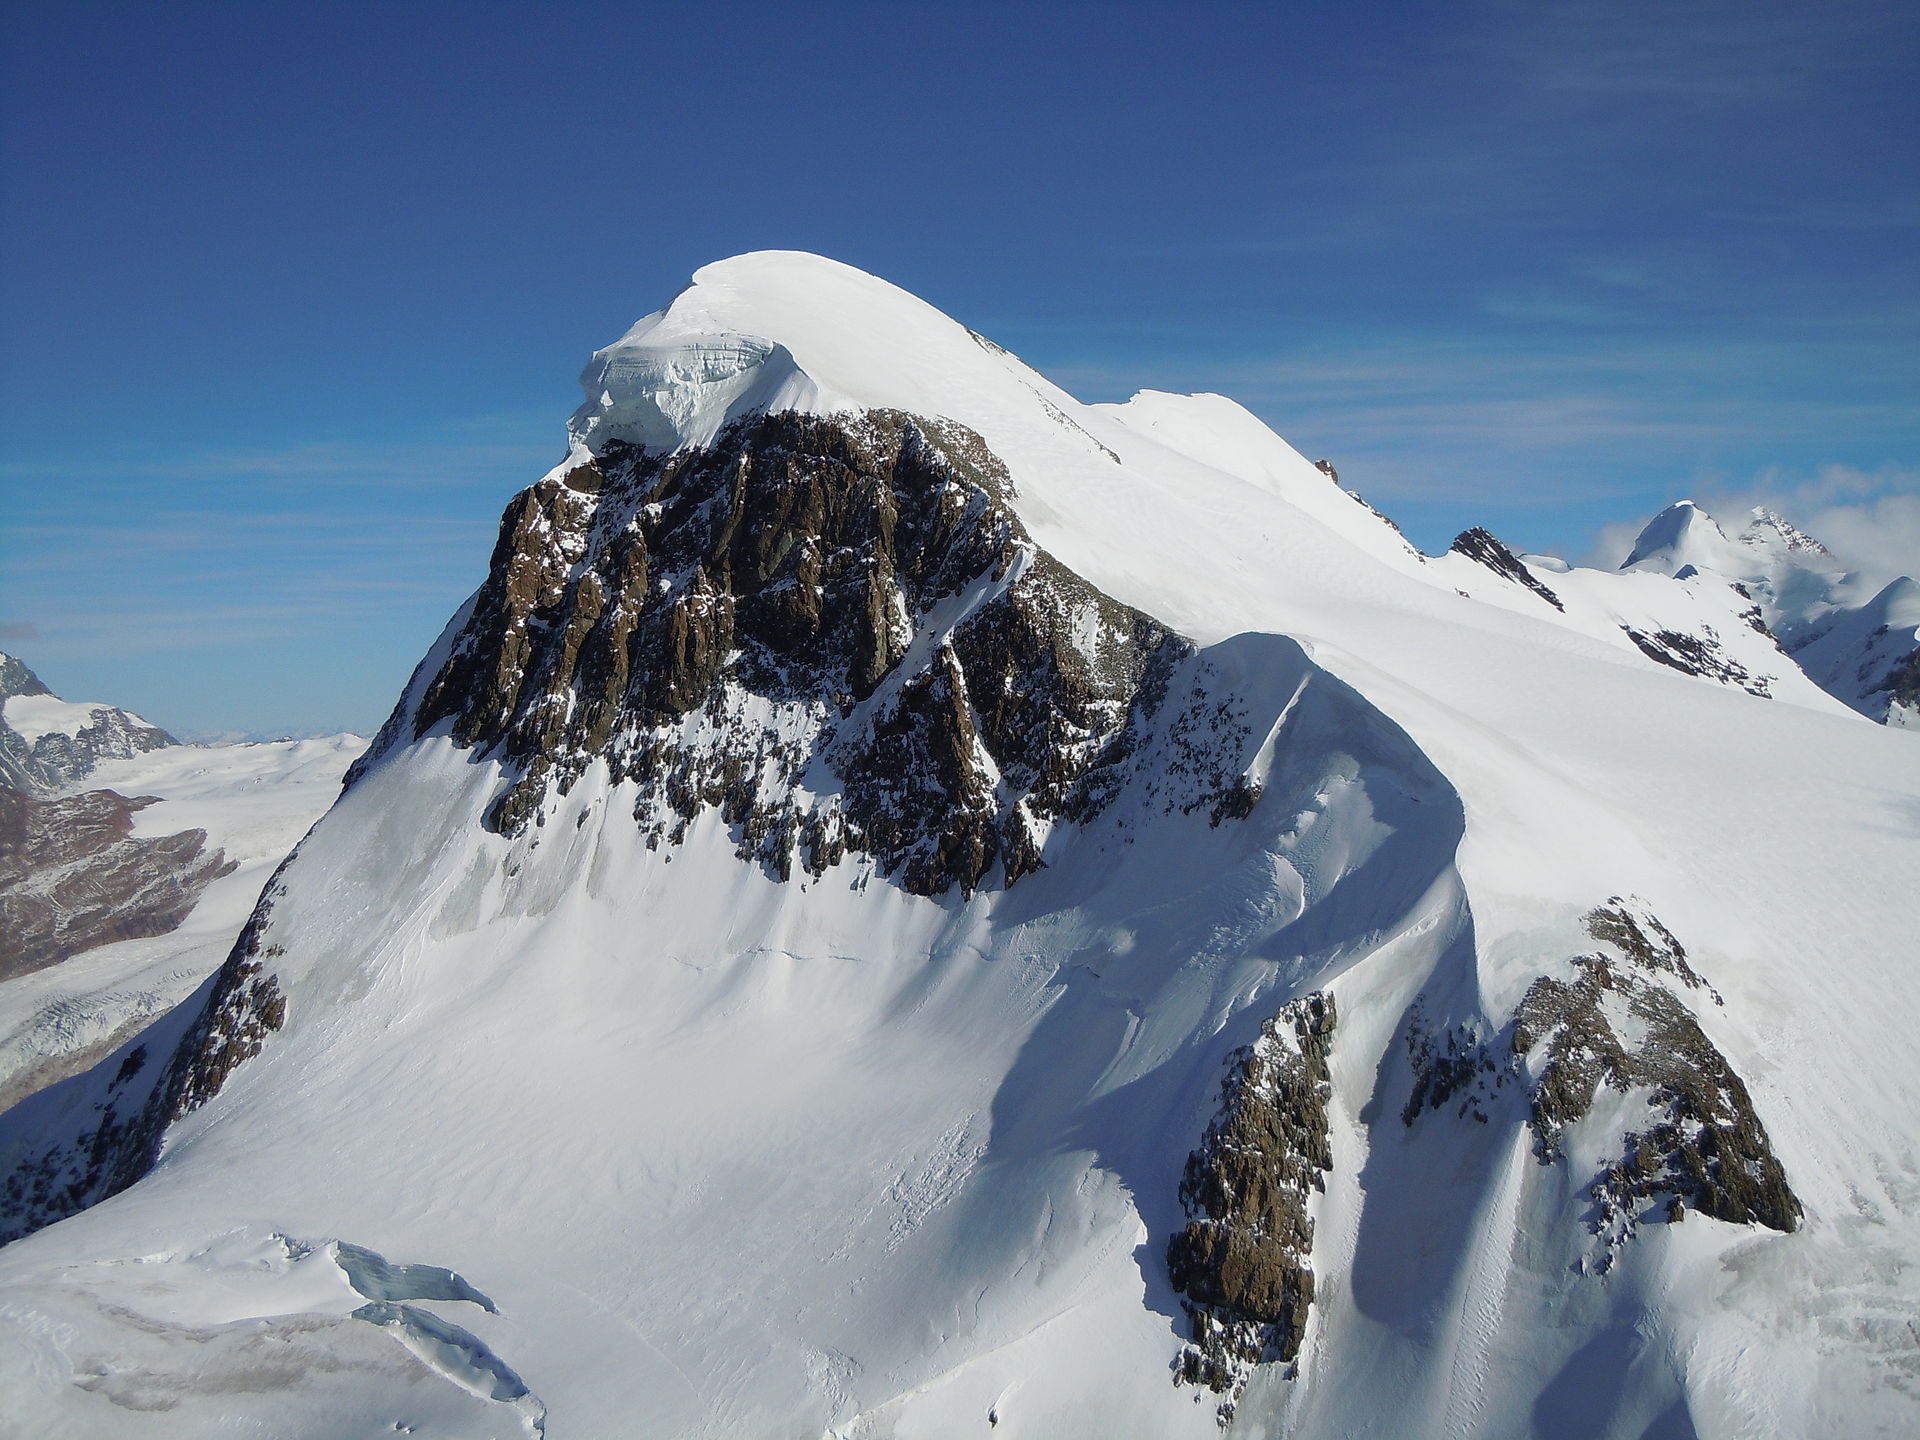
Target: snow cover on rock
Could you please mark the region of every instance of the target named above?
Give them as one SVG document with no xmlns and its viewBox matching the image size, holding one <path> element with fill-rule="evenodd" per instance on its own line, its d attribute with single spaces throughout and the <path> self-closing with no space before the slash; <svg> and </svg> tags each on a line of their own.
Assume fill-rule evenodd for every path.
<svg viewBox="0 0 1920 1440">
<path fill-rule="evenodd" d="M 502 793 L 597 694 L 555 633 L 585 645 L 604 612 L 560 562 L 458 615 L 414 679 L 371 762 L 271 882 L 220 976 L 95 1066 L 0 1115 L 0 1217 L 22 1229 L 91 1205 L 0 1250 L 0 1412 L 27 1433 L 205 1434 L 218 1418 L 290 1435 L 1064 1436 L 1415 1435 L 1911 1434 L 1920 1415 L 1920 1183 L 1913 878 L 1920 873 L 1920 750 L 1807 682 L 1723 582 L 1550 567 L 1481 540 L 1431 561 L 1228 401 L 1158 396 L 1088 407 L 908 294 L 833 261 L 779 252 L 725 261 L 595 359 L 556 484 L 633 446 L 663 476 L 714 475 L 703 524 L 778 454 L 744 444 L 758 413 L 796 410 L 857 432 L 877 409 L 969 431 L 1004 469 L 1013 517 L 1059 573 L 1184 635 L 1192 648 L 1108 804 L 1039 831 L 1038 869 L 915 893 L 873 848 L 786 878 L 741 855 L 743 811 L 696 791 L 677 835 L 635 823 L 642 782 L 598 759 L 530 795 L 520 826 L 487 823 Z M 421 708 L 461 656 L 481 657 L 529 751 Z M 673 743 L 698 755 L 751 676 L 738 646 L 707 655 Z M 1242 782 L 1223 809 L 1167 803 L 1192 750 L 1182 714 L 1225 716 L 1201 748 Z M 950 596 L 917 595 L 903 667 L 945 644 L 946 616 L 1006 583 L 989 569 Z M 624 492 L 554 533 L 556 546 L 661 538 Z M 951 738 L 985 733 L 966 675 L 945 669 L 934 709 Z M 664 635 L 686 641 L 711 616 L 676 570 Z M 798 773 L 815 796 L 872 778 L 832 753 Z M 769 516 L 755 510 L 701 542 L 717 567 Z M 956 739 L 966 778 L 1017 810 L 1004 777 Z M 849 494 L 881 497 L 877 459 L 848 444 Z M 1066 632 L 1001 676 L 1098 642 Z M 1287 1024 L 1311 1066 L 1265 1069 Z M 536 553 L 521 501 L 502 556 Z"/>
<path fill-rule="evenodd" d="M 56 697 L 25 664 L 14 657 L 0 653 L 0 783 L 33 794 L 48 793 L 84 779 L 103 761 L 126 758 L 176 743 L 173 737 L 131 712 L 101 703 L 73 703 Z"/>
<path fill-rule="evenodd" d="M 1898 577 L 1862 604 L 1858 576 L 1844 567 L 1826 547 L 1765 507 L 1754 507 L 1748 525 L 1732 540 L 1692 501 L 1680 501 L 1657 516 L 1643 530 L 1622 569 L 1734 587 L 1808 677 L 1831 695 L 1868 717 L 1897 728 L 1920 728 L 1920 610 L 1912 577 Z"/>
</svg>

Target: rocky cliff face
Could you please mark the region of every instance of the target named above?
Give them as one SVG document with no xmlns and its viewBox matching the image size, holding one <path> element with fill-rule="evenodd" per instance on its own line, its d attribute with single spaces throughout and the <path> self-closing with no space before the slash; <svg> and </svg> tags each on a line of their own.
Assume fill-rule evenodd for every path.
<svg viewBox="0 0 1920 1440">
<path fill-rule="evenodd" d="M 1803 1212 L 1742 1079 L 1697 1020 L 1688 997 L 1722 1000 L 1693 967 L 1680 940 L 1638 902 L 1617 896 L 1587 914 L 1583 926 L 1602 951 L 1572 957 L 1568 975 L 1541 975 L 1528 986 L 1499 1042 L 1471 1025 L 1434 1029 L 1416 1007 L 1406 1037 L 1415 1080 L 1401 1119 L 1411 1127 L 1428 1110 L 1454 1109 L 1457 1115 L 1488 1124 L 1499 1094 L 1511 1087 L 1523 1100 L 1537 1158 L 1544 1166 L 1571 1163 L 1575 1135 L 1609 1156 L 1584 1191 L 1593 1205 L 1585 1219 L 1602 1246 L 1593 1267 L 1605 1272 L 1619 1248 L 1647 1221 L 1679 1222 L 1687 1209 L 1735 1224 L 1756 1224 L 1784 1233 L 1797 1229 Z M 1609 1135 L 1596 1135 L 1590 1121 L 1605 1090 L 1623 1097 L 1629 1125 Z"/>
<path fill-rule="evenodd" d="M 441 662 L 417 679 L 347 784 L 390 751 L 434 732 L 502 762 L 504 779 L 484 823 L 537 845 L 552 797 L 566 794 L 596 761 L 630 789 L 632 817 L 653 847 L 680 843 L 694 819 L 712 810 L 729 826 L 740 857 L 786 879 L 796 866 L 814 874 L 857 852 L 902 888 L 923 895 L 1011 885 L 1036 869 L 1055 827 L 1093 819 L 1134 779 L 1149 805 L 1224 821 L 1246 817 L 1259 793 L 1239 772 L 1248 727 L 1233 701 L 1191 683 L 1206 666 L 1186 639 L 1101 593 L 1035 546 L 1012 512 L 1006 471 L 974 434 L 949 423 L 885 411 L 831 419 L 788 413 L 755 416 L 728 429 L 712 447 L 662 453 L 611 441 L 521 493 L 507 506 L 488 577 Z M 133 1183 L 151 1163 L 167 1127 L 214 1095 L 287 1019 L 273 945 L 262 939 L 278 888 L 272 883 L 221 971 L 172 1021 L 176 1035 L 118 1085 L 84 1134 L 22 1156 L 0 1199 L 0 1242 L 57 1220 Z M 1136 775 L 1139 748 L 1155 739 L 1153 773 Z"/>
<path fill-rule="evenodd" d="M 1327 1108 L 1331 1095 L 1328 1059 L 1338 1015 L 1332 995 L 1318 991 L 1291 1003 L 1264 1025 L 1257 1042 L 1234 1056 L 1222 1088 L 1220 1110 L 1187 1162 L 1179 1194 L 1189 1221 L 1167 1246 L 1168 1274 L 1184 1298 L 1193 1342 L 1179 1360 L 1175 1378 L 1226 1395 L 1218 1413 L 1225 1425 L 1254 1365 L 1298 1356 L 1315 1292 L 1311 1253 L 1315 1226 L 1308 1203 L 1333 1165 Z"/>
<path fill-rule="evenodd" d="M 662 454 L 613 442 L 517 496 L 505 514 L 490 573 L 467 622 L 412 713 L 397 710 L 368 758 L 444 725 L 457 743 L 500 757 L 510 775 L 487 820 L 505 834 L 539 829 L 549 795 L 566 792 L 596 758 L 634 788 L 633 817 L 653 845 L 676 843 L 703 810 L 716 810 L 732 828 L 740 852 L 784 879 L 796 865 L 815 874 L 855 850 L 916 894 L 1015 882 L 1036 867 L 1052 826 L 1096 815 L 1118 791 L 1140 738 L 1167 704 L 1168 676 L 1194 649 L 1159 623 L 1106 597 L 1036 547 L 1011 511 L 1006 470 L 973 433 L 953 424 L 883 410 L 841 419 L 776 413 L 736 422 L 709 448 Z M 1222 816 L 1236 809 L 1235 775 L 1195 774 L 1202 798 Z"/>
</svg>

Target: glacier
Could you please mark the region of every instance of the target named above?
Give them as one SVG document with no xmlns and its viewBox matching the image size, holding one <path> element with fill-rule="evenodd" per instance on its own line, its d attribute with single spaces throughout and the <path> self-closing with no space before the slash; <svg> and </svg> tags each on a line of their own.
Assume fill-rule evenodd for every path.
<svg viewBox="0 0 1920 1440">
<path fill-rule="evenodd" d="M 1430 558 L 1230 399 L 1153 393 L 1086 406 L 986 339 L 878 278 L 816 256 L 770 251 L 721 262 L 589 364 L 565 459 L 510 506 L 486 582 L 452 619 L 338 800 L 272 876 L 220 972 L 103 1059 L 0 1114 L 0 1415 L 27 1433 L 866 1437 L 1911 1434 L 1920 1417 L 1915 901 L 1920 865 L 1920 748 L 1815 685 L 1727 583 L 1683 565 L 1590 571 L 1513 553 L 1489 535 Z"/>
</svg>

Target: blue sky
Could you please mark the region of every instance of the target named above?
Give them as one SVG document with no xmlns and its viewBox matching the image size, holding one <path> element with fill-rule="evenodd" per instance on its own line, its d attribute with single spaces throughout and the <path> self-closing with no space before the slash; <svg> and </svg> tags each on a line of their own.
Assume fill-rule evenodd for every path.
<svg viewBox="0 0 1920 1440">
<path fill-rule="evenodd" d="M 1621 523 L 1685 494 L 1728 505 L 1769 497 L 1809 524 L 1825 519 L 1883 569 L 1920 565 L 1920 9 L 1901 3 L 1310 3 L 1245 6 L 261 4 L 86 5 L 0 6 L 0 641 L 72 698 L 113 698 L 185 733 L 295 733 L 376 725 L 443 619 L 481 576 L 501 503 L 558 457 L 581 363 L 713 258 L 767 246 L 818 250 L 890 278 L 1010 347 L 1085 399 L 1121 398 L 1142 385 L 1233 394 L 1437 550 L 1467 524 L 1579 559 Z"/>
</svg>

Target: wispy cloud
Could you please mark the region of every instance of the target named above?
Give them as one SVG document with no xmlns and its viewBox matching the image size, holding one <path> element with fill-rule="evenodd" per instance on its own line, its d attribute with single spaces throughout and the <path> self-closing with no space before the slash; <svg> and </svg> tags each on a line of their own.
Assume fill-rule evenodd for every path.
<svg viewBox="0 0 1920 1440">
<path fill-rule="evenodd" d="M 279 446 L 250 446 L 106 455 L 70 453 L 0 462 L 0 484 L 25 485 L 53 482 L 66 488 L 77 482 L 105 482 L 139 486 L 168 481 L 220 487 L 238 483 L 305 494 L 318 487 L 356 486 L 430 490 L 471 485 L 475 476 L 509 470 L 529 481 L 564 452 L 563 439 L 551 415 L 505 414 L 445 421 L 407 438 L 298 440 Z"/>
<path fill-rule="evenodd" d="M 1140 387 L 1219 391 L 1243 402 L 1292 442 L 1333 458 L 1371 498 L 1544 505 L 1640 490 L 1649 482 L 1647 456 L 1713 453 L 1764 437 L 1777 444 L 1811 445 L 1858 433 L 1912 431 L 1913 414 L 1894 367 L 1880 393 L 1829 395 L 1811 379 L 1797 385 L 1781 378 L 1819 370 L 1819 345 L 1656 341 L 1642 337 L 1559 337 L 1539 345 L 1498 337 L 1420 341 L 1218 361 L 1069 366 L 1057 372 L 1070 389 L 1093 398 L 1120 398 Z M 1546 469 L 1553 472 L 1552 486 L 1535 483 Z"/>
<path fill-rule="evenodd" d="M 1897 42 L 1907 33 L 1903 4 L 1848 1 L 1813 6 L 1782 0 L 1693 0 L 1681 6 L 1658 0 L 1588 0 L 1584 3 L 1542 5 L 1525 0 L 1503 0 L 1477 8 L 1486 23 L 1474 43 L 1489 45 L 1508 65 L 1517 83 L 1538 89 L 1614 97 L 1676 96 L 1707 103 L 1771 102 L 1787 91 L 1828 84 L 1839 72 L 1896 65 Z"/>
<path fill-rule="evenodd" d="M 1741 482 L 1718 476 L 1699 487 L 1692 497 L 1731 534 L 1745 527 L 1754 508 L 1765 506 L 1826 545 L 1839 566 L 1856 572 L 1855 597 L 1862 600 L 1898 575 L 1920 573 L 1920 467 L 1889 465 L 1872 469 L 1833 463 L 1808 472 L 1771 466 Z M 1583 563 L 1612 569 L 1623 562 L 1647 517 L 1605 524 L 1592 538 Z"/>
</svg>

